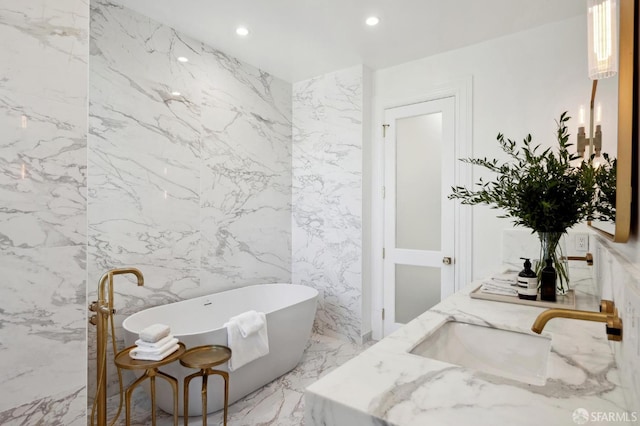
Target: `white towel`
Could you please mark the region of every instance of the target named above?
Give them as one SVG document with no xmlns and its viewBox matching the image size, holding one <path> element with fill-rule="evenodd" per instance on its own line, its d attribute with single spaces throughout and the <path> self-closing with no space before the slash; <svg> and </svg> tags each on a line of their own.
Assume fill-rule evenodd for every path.
<svg viewBox="0 0 640 426">
<path fill-rule="evenodd" d="M 497 283 L 509 284 L 514 286 L 517 284 L 517 280 L 518 274 L 514 272 L 510 272 L 512 273 L 505 273 L 493 275 L 490 280 Z"/>
<path fill-rule="evenodd" d="M 268 354 L 269 350 L 267 327 L 264 313 L 260 313 L 263 320 L 262 327 L 252 334 L 243 337 L 238 320 L 238 316 L 230 318 L 228 322 L 223 325 L 227 328 L 228 345 L 232 352 L 232 356 L 229 362 L 229 370 L 233 371 L 252 361 Z"/>
<path fill-rule="evenodd" d="M 149 348 L 156 349 L 160 348 L 165 345 L 175 337 L 171 334 L 169 334 L 169 335 L 154 343 L 145 342 L 144 340 L 140 339 L 136 340 L 135 343 L 138 347 L 143 348 Z"/>
<path fill-rule="evenodd" d="M 135 355 L 145 354 L 152 355 L 160 355 L 173 346 L 178 343 L 178 338 L 173 338 L 162 346 L 157 348 L 151 348 L 142 346 L 138 346 L 130 352 Z"/>
<path fill-rule="evenodd" d="M 143 360 L 155 361 L 159 361 L 165 358 L 175 352 L 179 348 L 179 344 L 175 344 L 164 352 L 159 354 L 140 353 L 136 354 L 134 349 L 128 353 L 132 359 Z"/>
<path fill-rule="evenodd" d="M 153 324 L 140 331 L 139 338 L 144 341 L 150 343 L 155 343 L 162 339 L 170 334 L 170 330 L 169 326 L 162 324 Z"/>
<path fill-rule="evenodd" d="M 506 287 L 501 285 L 493 285 L 489 283 L 483 282 L 482 286 L 480 291 L 484 293 L 495 294 L 499 295 L 512 296 L 517 296 L 518 294 L 516 288 L 510 286 Z"/>
<path fill-rule="evenodd" d="M 230 321 L 235 321 L 239 328 L 241 334 L 243 338 L 245 338 L 259 331 L 264 326 L 266 319 L 265 313 L 259 313 L 253 310 L 242 313 L 243 314 L 230 318 L 229 322 Z"/>
</svg>

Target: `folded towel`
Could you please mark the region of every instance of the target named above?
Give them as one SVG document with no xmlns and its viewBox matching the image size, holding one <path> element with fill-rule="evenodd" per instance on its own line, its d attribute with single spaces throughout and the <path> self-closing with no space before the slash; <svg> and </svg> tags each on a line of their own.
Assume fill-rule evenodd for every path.
<svg viewBox="0 0 640 426">
<path fill-rule="evenodd" d="M 136 340 L 135 343 L 138 347 L 143 348 L 148 348 L 157 349 L 165 345 L 175 337 L 171 334 L 169 334 L 169 335 L 154 343 L 152 343 L 146 342 L 141 339 Z"/>
<path fill-rule="evenodd" d="M 517 284 L 517 280 L 518 274 L 514 272 L 509 272 L 511 273 L 506 273 L 498 274 L 491 276 L 491 280 L 498 283 L 504 283 L 512 285 L 516 286 L 515 285 Z"/>
<path fill-rule="evenodd" d="M 515 289 L 515 285 L 513 286 L 509 283 L 507 282 L 495 281 L 492 279 L 484 279 L 482 282 L 483 286 L 484 285 L 510 290 Z"/>
<path fill-rule="evenodd" d="M 159 361 L 165 358 L 175 352 L 179 348 L 179 344 L 175 344 L 162 353 L 158 354 L 140 353 L 134 353 L 134 350 L 130 351 L 129 354 L 132 359 L 142 360 Z"/>
<path fill-rule="evenodd" d="M 153 324 L 140 331 L 139 338 L 144 341 L 150 343 L 155 343 L 162 339 L 170 334 L 170 330 L 169 326 L 162 324 Z"/>
<path fill-rule="evenodd" d="M 142 346 L 138 346 L 130 352 L 135 355 L 143 354 L 154 355 L 160 355 L 173 346 L 178 343 L 178 338 L 173 338 L 162 346 L 157 348 L 151 348 Z"/>
<path fill-rule="evenodd" d="M 486 293 L 501 295 L 510 296 L 518 296 L 517 288 L 506 288 L 502 286 L 495 286 L 487 283 L 483 283 L 480 290 L 481 292 Z"/>
<path fill-rule="evenodd" d="M 268 354 L 269 350 L 267 327 L 266 321 L 264 321 L 262 327 L 257 331 L 245 337 L 243 337 L 239 324 L 236 317 L 231 317 L 228 322 L 224 324 L 227 329 L 228 345 L 232 352 L 232 356 L 229 362 L 229 370 L 233 371 L 252 361 Z"/>
<path fill-rule="evenodd" d="M 245 338 L 259 331 L 264 326 L 266 319 L 266 315 L 263 313 L 259 313 L 254 310 L 251 310 L 231 318 L 228 320 L 231 322 L 233 321 L 237 323 L 241 334 L 243 338 Z"/>
</svg>

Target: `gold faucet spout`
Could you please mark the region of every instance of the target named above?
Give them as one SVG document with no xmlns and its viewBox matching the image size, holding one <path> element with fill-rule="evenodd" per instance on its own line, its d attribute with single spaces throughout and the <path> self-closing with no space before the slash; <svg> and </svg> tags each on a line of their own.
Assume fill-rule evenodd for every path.
<svg viewBox="0 0 640 426">
<path fill-rule="evenodd" d="M 112 302 L 112 289 L 113 277 L 114 275 L 129 274 L 133 274 L 137 279 L 137 286 L 144 286 L 144 278 L 142 272 L 136 268 L 120 268 L 110 270 L 103 274 L 103 275 L 100 279 L 98 287 L 98 294 L 99 304 L 103 304 L 105 301 L 105 286 L 108 281 L 109 283 L 109 289 L 111 297 L 109 301 Z"/>
<path fill-rule="evenodd" d="M 609 340 L 618 341 L 622 341 L 622 320 L 619 318 L 617 309 L 613 308 L 613 312 L 598 312 L 554 308 L 546 310 L 539 314 L 531 328 L 533 332 L 540 334 L 549 320 L 556 318 L 565 318 L 590 321 L 605 323 L 607 335 Z"/>
<path fill-rule="evenodd" d="M 597 312 L 564 309 L 554 308 L 543 311 L 536 319 L 531 329 L 536 333 L 540 334 L 548 321 L 554 318 L 567 318 L 607 323 L 608 314 Z"/>
</svg>

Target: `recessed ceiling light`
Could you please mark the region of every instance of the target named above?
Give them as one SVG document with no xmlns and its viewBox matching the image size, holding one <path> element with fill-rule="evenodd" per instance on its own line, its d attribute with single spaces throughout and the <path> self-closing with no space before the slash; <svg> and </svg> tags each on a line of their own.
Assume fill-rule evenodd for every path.
<svg viewBox="0 0 640 426">
<path fill-rule="evenodd" d="M 177 91 L 172 91 L 171 94 L 173 96 L 180 96 L 181 94 L 181 92 Z"/>
<path fill-rule="evenodd" d="M 243 26 L 236 28 L 236 34 L 240 36 L 246 36 L 249 34 L 249 30 L 245 27 L 241 27 Z"/>
<path fill-rule="evenodd" d="M 183 56 L 179 56 L 178 58 L 177 56 L 177 60 L 180 62 L 185 63 L 189 61 L 188 58 L 187 58 Z"/>
<path fill-rule="evenodd" d="M 379 19 L 379 18 L 375 16 L 371 16 L 366 19 L 366 24 L 370 26 L 374 26 L 378 24 L 380 20 Z"/>
</svg>

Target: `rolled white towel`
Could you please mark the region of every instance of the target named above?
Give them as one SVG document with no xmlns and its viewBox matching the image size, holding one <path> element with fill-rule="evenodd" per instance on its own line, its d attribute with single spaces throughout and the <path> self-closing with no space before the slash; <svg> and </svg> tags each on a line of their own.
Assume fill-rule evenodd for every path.
<svg viewBox="0 0 640 426">
<path fill-rule="evenodd" d="M 169 335 L 154 343 L 145 342 L 144 340 L 140 339 L 136 340 L 135 343 L 138 347 L 143 347 L 148 348 L 157 349 L 165 345 L 175 337 L 171 334 L 169 334 Z"/>
<path fill-rule="evenodd" d="M 129 354 L 132 359 L 143 360 L 155 361 L 159 361 L 165 358 L 175 352 L 179 348 L 179 344 L 175 344 L 164 352 L 160 354 L 154 354 L 144 353 L 135 354 L 132 349 Z"/>
<path fill-rule="evenodd" d="M 153 355 L 157 355 L 161 354 L 179 342 L 177 338 L 173 338 L 162 346 L 157 348 L 152 348 L 141 346 L 137 347 L 130 352 L 135 355 L 146 354 Z"/>
<path fill-rule="evenodd" d="M 139 336 L 140 340 L 150 343 L 155 343 L 164 338 L 170 334 L 170 330 L 169 326 L 162 324 L 153 324 L 140 331 Z"/>
</svg>

